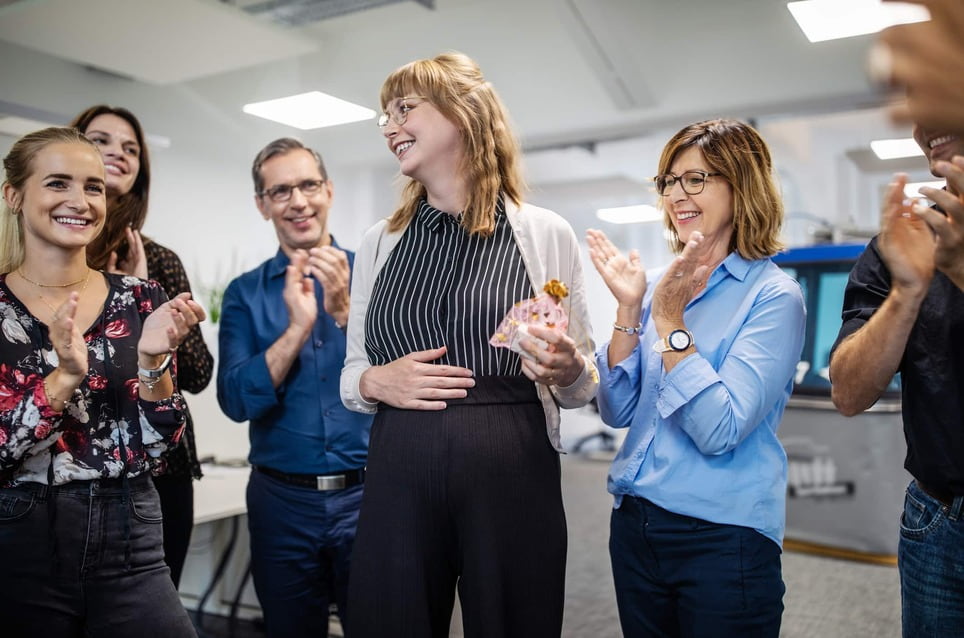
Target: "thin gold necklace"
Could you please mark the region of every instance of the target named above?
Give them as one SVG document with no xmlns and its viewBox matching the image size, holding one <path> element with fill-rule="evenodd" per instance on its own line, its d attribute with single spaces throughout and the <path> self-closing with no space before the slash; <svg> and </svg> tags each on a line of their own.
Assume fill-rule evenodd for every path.
<svg viewBox="0 0 964 638">
<path fill-rule="evenodd" d="M 23 275 L 22 270 L 18 268 L 17 271 L 18 275 L 26 281 L 40 288 L 49 287 L 54 287 L 63 288 L 83 282 L 82 288 L 78 291 L 81 297 L 88 285 L 92 269 L 88 268 L 87 273 L 85 277 L 70 284 L 65 284 L 47 285 L 41 284 L 30 279 Z M 57 317 L 57 309 L 38 291 L 38 298 L 51 310 L 53 320 L 56 321 Z"/>
<path fill-rule="evenodd" d="M 90 268 L 88 268 L 85 276 L 73 282 L 62 284 L 45 284 L 32 280 L 23 273 L 22 268 L 18 268 L 17 271 L 18 275 L 26 281 L 40 288 L 66 288 L 74 286 L 83 282 L 85 286 L 90 276 Z"/>
</svg>

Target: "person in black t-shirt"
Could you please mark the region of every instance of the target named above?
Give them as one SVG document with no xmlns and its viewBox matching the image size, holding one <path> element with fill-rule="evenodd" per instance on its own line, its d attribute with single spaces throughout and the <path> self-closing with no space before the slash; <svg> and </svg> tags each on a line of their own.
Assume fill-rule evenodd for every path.
<svg viewBox="0 0 964 638">
<path fill-rule="evenodd" d="M 853 268 L 845 293 L 841 328 L 831 356 L 830 371 L 833 403 L 842 414 L 852 417 L 874 404 L 896 372 L 901 372 L 903 424 L 908 448 L 905 467 L 915 477 L 907 489 L 901 522 L 898 561 L 901 579 L 903 637 L 964 635 L 964 393 L 964 234 L 964 145 L 964 138 L 915 126 L 914 134 L 936 175 L 948 178 L 946 190 L 923 188 L 920 193 L 938 203 L 934 209 L 906 202 L 903 193 L 908 177 L 898 174 L 883 203 L 880 234 L 872 240 Z"/>
</svg>

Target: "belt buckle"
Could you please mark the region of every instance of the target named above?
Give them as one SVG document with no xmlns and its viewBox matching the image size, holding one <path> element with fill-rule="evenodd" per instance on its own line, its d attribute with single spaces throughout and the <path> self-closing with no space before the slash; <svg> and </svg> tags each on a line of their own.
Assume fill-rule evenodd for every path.
<svg viewBox="0 0 964 638">
<path fill-rule="evenodd" d="M 346 479 L 345 475 L 336 475 L 334 476 L 316 476 L 316 489 L 320 491 L 336 490 L 345 488 L 346 483 Z"/>
</svg>

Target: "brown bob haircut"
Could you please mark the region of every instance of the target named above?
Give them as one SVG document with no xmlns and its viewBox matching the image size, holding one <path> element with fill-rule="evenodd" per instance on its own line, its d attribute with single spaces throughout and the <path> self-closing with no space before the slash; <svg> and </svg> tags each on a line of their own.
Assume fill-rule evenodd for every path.
<svg viewBox="0 0 964 638">
<path fill-rule="evenodd" d="M 91 267 L 102 270 L 106 267 L 111 253 L 117 251 L 120 257 L 125 256 L 128 250 L 125 229 L 129 227 L 140 232 L 147 217 L 150 180 L 150 165 L 148 149 L 141 123 L 128 109 L 100 104 L 90 107 L 75 117 L 69 125 L 85 134 L 93 120 L 100 115 L 109 114 L 114 115 L 126 121 L 132 127 L 140 149 L 139 160 L 139 170 L 130 191 L 116 199 L 113 206 L 108 210 L 103 231 L 87 248 L 88 262 Z"/>
<path fill-rule="evenodd" d="M 393 99 L 410 96 L 422 96 L 460 130 L 464 148 L 462 164 L 459 169 L 466 179 L 466 200 L 461 223 L 469 233 L 488 237 L 494 231 L 496 206 L 500 195 L 520 206 L 525 186 L 520 171 L 520 147 L 510 127 L 507 112 L 501 100 L 473 60 L 462 53 L 450 52 L 428 59 L 416 60 L 401 67 L 389 75 L 381 88 L 380 101 L 383 111 Z M 416 212 L 419 200 L 426 196 L 426 187 L 411 179 L 403 188 L 400 205 L 389 220 L 388 229 L 396 232 L 407 226 Z"/>
<path fill-rule="evenodd" d="M 784 216 L 784 207 L 774 175 L 771 155 L 767 144 L 753 127 L 734 119 L 711 119 L 686 126 L 672 137 L 663 149 L 658 166 L 659 175 L 667 174 L 678 155 L 692 147 L 698 148 L 712 171 L 720 173 L 731 185 L 733 200 L 733 232 L 729 249 L 750 260 L 772 256 L 783 248 L 779 236 Z M 664 197 L 659 197 L 658 207 L 664 211 L 664 223 L 669 232 L 671 248 L 678 254 L 684 247 L 664 206 Z"/>
</svg>

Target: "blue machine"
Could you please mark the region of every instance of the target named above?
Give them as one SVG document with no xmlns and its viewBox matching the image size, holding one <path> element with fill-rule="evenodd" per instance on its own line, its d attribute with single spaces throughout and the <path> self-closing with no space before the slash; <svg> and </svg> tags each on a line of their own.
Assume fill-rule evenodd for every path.
<svg viewBox="0 0 964 638">
<path fill-rule="evenodd" d="M 800 283 L 807 307 L 806 335 L 793 392 L 778 432 L 788 457 L 787 542 L 800 541 L 811 546 L 843 550 L 859 555 L 893 556 L 896 552 L 898 523 L 903 501 L 903 492 L 910 477 L 903 469 L 905 447 L 900 416 L 899 379 L 895 379 L 879 402 L 865 413 L 846 419 L 835 410 L 830 398 L 829 354 L 840 327 L 843 296 L 850 270 L 866 246 L 862 244 L 830 244 L 789 249 L 772 260 Z"/>
</svg>

